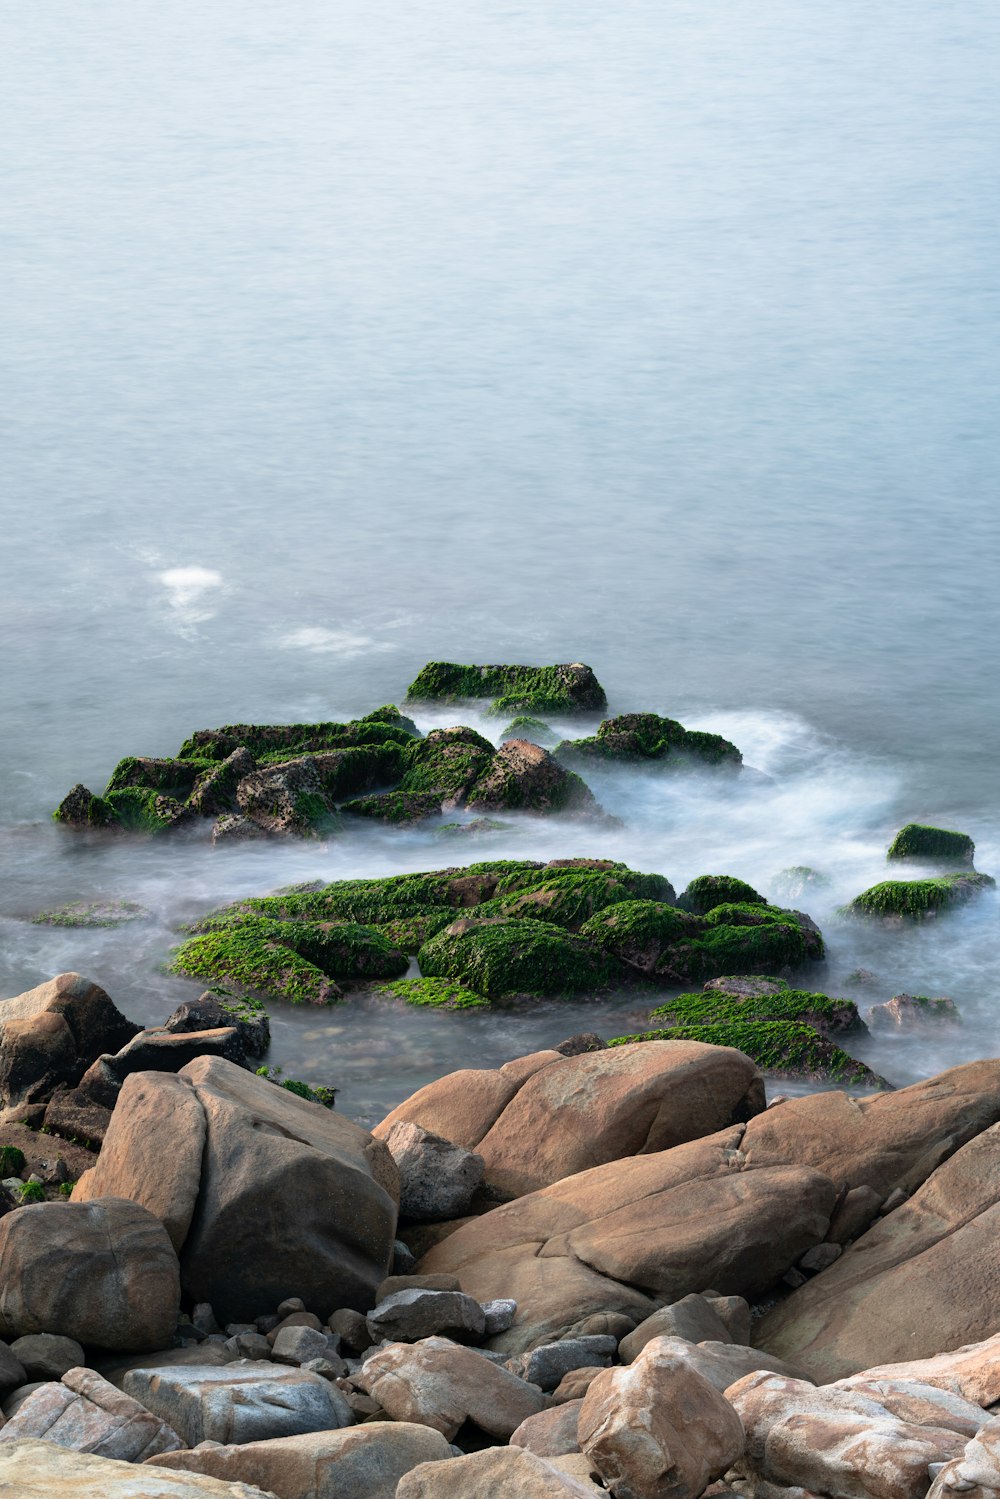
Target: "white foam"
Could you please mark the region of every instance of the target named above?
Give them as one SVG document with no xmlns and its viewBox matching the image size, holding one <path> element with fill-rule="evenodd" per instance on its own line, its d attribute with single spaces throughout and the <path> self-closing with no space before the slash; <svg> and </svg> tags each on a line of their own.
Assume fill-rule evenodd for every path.
<svg viewBox="0 0 1000 1499">
<path fill-rule="evenodd" d="M 284 634 L 279 639 L 279 644 L 287 649 L 303 650 L 319 654 L 329 654 L 348 659 L 375 652 L 393 651 L 396 647 L 392 644 L 361 633 L 317 627 L 301 627 Z"/>
</svg>

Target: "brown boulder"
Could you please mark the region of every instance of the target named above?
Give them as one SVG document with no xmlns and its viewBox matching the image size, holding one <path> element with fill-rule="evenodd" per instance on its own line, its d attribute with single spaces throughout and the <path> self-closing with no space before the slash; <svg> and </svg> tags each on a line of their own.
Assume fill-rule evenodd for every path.
<svg viewBox="0 0 1000 1499">
<path fill-rule="evenodd" d="M 823 1240 L 837 1191 L 820 1173 L 793 1165 L 752 1167 L 740 1149 L 744 1125 L 672 1149 L 599 1166 L 507 1204 L 469 1222 L 431 1249 L 420 1263 L 419 1272 L 456 1274 L 464 1291 L 482 1302 L 506 1295 L 519 1304 L 514 1327 L 490 1340 L 491 1347 L 514 1354 L 570 1334 L 605 1331 L 600 1321 L 610 1318 L 618 1338 L 651 1314 L 659 1303 L 711 1288 L 727 1293 L 755 1296 L 770 1288 L 809 1246 Z"/>
<path fill-rule="evenodd" d="M 178 1434 L 129 1396 L 114 1387 L 93 1370 L 77 1366 L 66 1373 L 61 1383 L 44 1383 L 22 1403 L 0 1433 L 0 1444 L 35 1438 L 67 1448 L 136 1464 L 182 1447 Z"/>
<path fill-rule="evenodd" d="M 745 1440 L 741 1421 L 724 1397 L 695 1371 L 663 1346 L 667 1340 L 652 1340 L 629 1367 L 608 1370 L 595 1378 L 582 1402 L 578 1420 L 578 1443 L 616 1499 L 697 1499 L 709 1482 L 721 1476 L 741 1454 Z"/>
<path fill-rule="evenodd" d="M 179 1302 L 178 1261 L 163 1225 L 137 1203 L 108 1198 L 78 1203 L 45 1202 L 23 1207 L 0 1220 L 0 1336 L 8 1340 L 32 1333 L 55 1332 L 84 1344 L 123 1351 L 169 1347 L 177 1324 Z"/>
<path fill-rule="evenodd" d="M 240 1483 L 227 1483 L 196 1474 L 177 1473 L 68 1450 L 45 1441 L 25 1440 L 0 1447 L 0 1494 L 18 1499 L 276 1499 L 260 1489 Z"/>
<path fill-rule="evenodd" d="M 442 1337 L 428 1337 L 414 1344 L 388 1343 L 369 1356 L 353 1381 L 379 1402 L 394 1421 L 411 1421 L 433 1427 L 451 1441 L 467 1419 L 492 1436 L 506 1441 L 527 1417 L 538 1413 L 546 1403 L 541 1391 L 474 1351 Z"/>
<path fill-rule="evenodd" d="M 584 1400 L 581 1396 L 543 1410 L 522 1422 L 510 1437 L 510 1445 L 524 1448 L 541 1457 L 553 1457 L 580 1451 L 577 1435 L 577 1421 Z"/>
<path fill-rule="evenodd" d="M 384 1145 L 352 1122 L 219 1058 L 198 1058 L 176 1074 L 135 1073 L 126 1081 L 114 1113 L 108 1153 L 78 1189 L 82 1199 L 109 1190 L 155 1209 L 180 1245 L 182 1285 L 192 1301 L 210 1301 L 222 1325 L 267 1314 L 287 1296 L 299 1296 L 325 1314 L 335 1307 L 368 1310 L 391 1262 L 399 1175 Z M 149 1167 L 154 1151 L 169 1179 L 159 1183 Z"/>
<path fill-rule="evenodd" d="M 14 998 L 0 1001 L 0 1107 L 42 1101 L 60 1084 L 76 1085 L 91 1062 L 104 1052 L 118 1051 L 141 1029 L 123 1017 L 104 990 L 75 973 L 64 973 Z"/>
<path fill-rule="evenodd" d="M 580 777 L 568 771 L 544 748 L 523 739 L 511 739 L 502 744 L 468 793 L 467 806 L 481 810 L 516 810 L 584 816 L 601 814 L 593 794 Z"/>
<path fill-rule="evenodd" d="M 400 1480 L 395 1499 L 496 1499 L 499 1495 L 506 1499 L 599 1499 L 606 1491 L 585 1479 L 561 1471 L 555 1464 L 520 1447 L 493 1447 L 464 1457 L 452 1458 L 445 1462 L 422 1464 Z"/>
<path fill-rule="evenodd" d="M 764 1108 L 764 1083 L 755 1065 L 739 1051 L 693 1041 L 664 1041 L 633 1044 L 566 1057 L 550 1052 L 537 1053 L 494 1071 L 463 1071 L 438 1079 L 401 1104 L 374 1132 L 383 1139 L 404 1119 L 476 1151 L 485 1161 L 485 1181 L 495 1194 L 509 1200 L 608 1161 L 659 1152 L 753 1117 Z"/>
<path fill-rule="evenodd" d="M 829 1268 L 803 1286 L 761 1321 L 756 1338 L 763 1348 L 787 1358 L 818 1380 L 831 1381 L 888 1361 L 923 1358 L 981 1340 L 1000 1325 L 1000 1125 L 993 1126 L 967 1144 L 941 1166 L 910 1200 L 879 1221 Z"/>
<path fill-rule="evenodd" d="M 984 1408 L 1000 1402 L 1000 1332 L 984 1341 L 923 1359 L 890 1364 L 872 1368 L 837 1382 L 846 1387 L 876 1381 L 908 1382 L 938 1388 Z"/>
</svg>

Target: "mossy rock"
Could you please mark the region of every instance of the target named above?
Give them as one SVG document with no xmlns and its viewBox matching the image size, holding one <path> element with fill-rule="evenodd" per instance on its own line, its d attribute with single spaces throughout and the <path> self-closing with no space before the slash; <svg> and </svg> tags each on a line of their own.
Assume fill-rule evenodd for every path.
<svg viewBox="0 0 1000 1499">
<path fill-rule="evenodd" d="M 704 983 L 703 990 L 707 993 L 711 992 L 724 995 L 736 999 L 760 999 L 788 991 L 791 987 L 786 980 L 767 975 L 721 975 Z"/>
<path fill-rule="evenodd" d="M 75 928 L 112 928 L 151 916 L 150 912 L 138 903 L 124 900 L 116 901 L 74 902 L 58 908 L 41 912 L 32 918 L 33 924 Z"/>
<path fill-rule="evenodd" d="M 16 1146 L 4 1145 L 0 1147 L 0 1179 L 5 1179 L 10 1177 L 21 1176 L 26 1166 L 26 1158 L 22 1150 Z"/>
<path fill-rule="evenodd" d="M 522 831 L 521 825 L 489 817 L 477 817 L 465 822 L 448 822 L 433 830 L 434 836 L 445 840 L 481 838 L 501 833 L 507 836 L 518 836 Z"/>
<path fill-rule="evenodd" d="M 613 1046 L 648 1040 L 694 1040 L 714 1045 L 731 1047 L 744 1053 L 764 1072 L 774 1077 L 815 1082 L 831 1082 L 840 1086 L 879 1090 L 887 1089 L 892 1085 L 808 1026 L 785 1021 L 749 1022 L 669 1027 L 616 1038 L 608 1043 Z"/>
<path fill-rule="evenodd" d="M 394 978 L 405 972 L 408 965 L 405 954 L 393 944 L 378 926 L 336 919 L 328 921 L 282 921 L 231 910 L 199 924 L 201 932 L 244 933 L 283 944 L 311 962 L 329 977 L 340 980 L 353 980 Z"/>
<path fill-rule="evenodd" d="M 670 954 L 677 944 L 696 940 L 705 926 L 699 919 L 663 901 L 655 899 L 630 899 L 606 906 L 581 926 L 580 935 L 601 950 L 648 975 L 657 975 L 671 964 Z"/>
<path fill-rule="evenodd" d="M 105 796 L 117 791 L 133 788 L 144 788 L 161 793 L 179 801 L 185 801 L 190 794 L 199 775 L 212 767 L 213 761 L 192 759 L 140 757 L 130 756 L 119 761 L 105 789 Z"/>
<path fill-rule="evenodd" d="M 814 992 L 786 988 L 776 992 L 757 996 L 733 996 L 710 990 L 681 995 L 650 1012 L 650 1022 L 665 1026 L 697 1026 L 768 1021 L 788 1021 L 811 1027 L 822 1035 L 856 1032 L 864 1033 L 866 1028 L 853 1001 Z"/>
<path fill-rule="evenodd" d="M 557 814 L 577 816 L 602 816 L 601 811 L 591 791 L 579 776 L 563 767 L 545 749 L 526 740 L 509 740 L 497 750 L 468 793 L 467 804 L 470 808 L 529 811 L 538 814 Z"/>
<path fill-rule="evenodd" d="M 456 912 L 454 907 L 424 907 L 419 914 L 401 917 L 378 924 L 378 929 L 392 945 L 408 955 L 415 955 L 423 945 L 445 927 L 455 920 Z"/>
<path fill-rule="evenodd" d="M 440 795 L 433 793 L 410 793 L 397 790 L 362 797 L 343 803 L 339 810 L 343 815 L 368 819 L 394 825 L 410 825 L 441 816 L 442 802 Z"/>
<path fill-rule="evenodd" d="M 652 901 L 670 904 L 675 894 L 665 877 L 632 871 L 623 865 L 606 869 L 567 867 L 507 875 L 500 880 L 494 898 L 480 906 L 477 913 L 486 916 L 524 916 L 572 929 L 578 929 L 598 911 L 630 901 Z"/>
<path fill-rule="evenodd" d="M 538 667 L 519 665 L 466 665 L 444 662 L 430 662 L 421 670 L 407 692 L 408 699 L 455 703 L 465 700 L 494 699 L 490 711 L 501 717 L 520 712 L 536 716 L 548 713 L 600 712 L 606 705 L 606 695 L 590 667 L 577 663 Z"/>
<path fill-rule="evenodd" d="M 748 903 L 766 906 L 767 900 L 747 883 L 735 877 L 726 875 L 703 875 L 691 880 L 677 900 L 678 907 L 697 915 L 705 915 L 715 907 L 723 904 Z"/>
<path fill-rule="evenodd" d="M 401 729 L 412 738 L 421 738 L 420 731 L 412 719 L 402 713 L 396 705 L 385 705 L 354 721 L 356 726 L 363 726 L 371 724 L 384 724 L 396 728 Z"/>
<path fill-rule="evenodd" d="M 111 829 L 117 825 L 114 813 L 105 801 L 78 782 L 71 790 L 52 814 L 53 820 L 65 826 L 80 830 L 93 829 Z"/>
<path fill-rule="evenodd" d="M 910 822 L 897 832 L 887 852 L 887 860 L 910 860 L 931 863 L 959 864 L 971 869 L 974 857 L 975 845 L 971 837 L 964 833 Z"/>
<path fill-rule="evenodd" d="M 457 727 L 431 731 L 423 741 L 411 746 L 406 755 L 400 786 L 402 791 L 412 794 L 435 794 L 450 807 L 462 805 L 471 789 L 490 764 L 495 752 L 493 745 L 471 728 Z"/>
<path fill-rule="evenodd" d="M 489 1000 L 482 995 L 448 979 L 422 977 L 401 980 L 375 990 L 376 994 L 397 999 L 414 1006 L 453 1010 L 489 1008 Z"/>
<path fill-rule="evenodd" d="M 996 881 L 988 875 L 970 872 L 952 874 L 914 881 L 884 881 L 858 894 L 841 912 L 846 915 L 871 918 L 900 918 L 908 920 L 919 920 L 929 918 L 974 899 L 987 889 L 995 887 Z"/>
<path fill-rule="evenodd" d="M 630 713 L 603 721 L 594 735 L 583 739 L 562 741 L 555 753 L 562 762 L 584 764 L 594 761 L 628 764 L 651 764 L 672 770 L 699 767 L 740 769 L 743 757 L 737 747 L 720 735 L 685 729 L 679 722 L 653 713 Z"/>
<path fill-rule="evenodd" d="M 208 982 L 223 981 L 250 995 L 269 999 L 276 998 L 295 1004 L 330 1005 L 342 996 L 339 987 L 314 964 L 283 943 L 264 933 L 256 925 L 242 929 L 216 931 L 192 938 L 177 950 L 169 965 L 171 971 Z"/>
<path fill-rule="evenodd" d="M 520 714 L 515 716 L 498 737 L 501 744 L 510 739 L 526 739 L 546 748 L 557 744 L 558 736 L 543 720 L 526 714 Z"/>
<path fill-rule="evenodd" d="M 626 971 L 614 958 L 554 924 L 525 918 L 480 920 L 471 917 L 454 922 L 419 949 L 418 962 L 423 977 L 451 978 L 492 999 L 524 995 L 566 995 L 605 989 L 623 983 Z"/>
<path fill-rule="evenodd" d="M 406 767 L 408 750 L 395 743 L 353 746 L 315 753 L 311 757 L 324 793 L 331 801 L 338 802 L 374 791 L 393 788 L 400 781 Z"/>
<path fill-rule="evenodd" d="M 789 866 L 774 876 L 771 885 L 775 897 L 789 901 L 798 901 L 818 891 L 828 889 L 831 883 L 828 876 L 808 866 Z"/>
<path fill-rule="evenodd" d="M 670 976 L 676 982 L 704 981 L 734 971 L 767 973 L 784 968 L 794 969 L 824 955 L 822 939 L 818 934 L 806 933 L 796 920 L 794 914 L 767 907 L 728 905 L 715 909 L 702 919 L 704 926 L 695 942 L 678 944 L 660 970 L 664 977 Z"/>
<path fill-rule="evenodd" d="M 167 795 L 143 787 L 133 787 L 109 792 L 103 800 L 111 810 L 117 824 L 126 831 L 153 835 L 162 834 L 173 830 L 190 820 L 190 815 L 182 803 Z"/>
<path fill-rule="evenodd" d="M 218 728 L 197 731 L 185 741 L 178 753 L 178 758 L 222 761 L 240 746 L 244 747 L 259 759 L 284 760 L 312 754 L 368 745 L 407 744 L 413 739 L 412 724 L 400 715 L 399 719 L 371 718 L 341 722 L 300 723 L 281 725 L 230 724 Z"/>
</svg>

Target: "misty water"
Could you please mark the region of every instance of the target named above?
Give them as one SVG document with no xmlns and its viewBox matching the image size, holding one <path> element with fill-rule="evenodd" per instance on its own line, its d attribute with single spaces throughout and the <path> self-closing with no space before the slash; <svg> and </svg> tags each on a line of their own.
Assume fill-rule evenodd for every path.
<svg viewBox="0 0 1000 1499">
<path fill-rule="evenodd" d="M 200 987 L 162 972 L 184 922 L 225 900 L 298 880 L 373 875 L 494 857 L 609 856 L 683 884 L 698 872 L 734 873 L 769 893 L 782 867 L 809 863 L 830 879 L 805 905 L 824 929 L 830 957 L 800 981 L 867 1006 L 902 990 L 953 997 L 964 1026 L 913 1040 L 871 1038 L 853 1049 L 897 1084 L 998 1049 L 997 896 L 910 930 L 840 922 L 835 907 L 884 875 L 888 839 L 908 819 L 964 829 L 977 840 L 976 867 L 1000 875 L 998 498 L 1000 11 L 983 1 L 814 9 L 785 1 L 551 6 L 355 3 L 49 4 L 7 19 L 0 56 L 3 484 L 0 595 L 0 993 L 10 996 L 68 967 L 99 981 L 134 1019 L 155 1022 Z M 651 709 L 728 735 L 765 776 L 725 782 L 606 771 L 589 779 L 620 830 L 528 820 L 483 843 L 368 829 L 322 843 L 212 849 L 204 838 L 88 844 L 53 827 L 49 813 L 76 780 L 99 790 L 124 753 L 170 754 L 192 730 L 223 723 L 341 719 L 394 700 L 427 659 L 590 662 L 616 710 Z M 356 999 L 324 1012 L 272 1006 L 273 1058 L 292 1074 L 337 1085 L 344 1111 L 370 1122 L 421 1082 L 458 1065 L 493 1064 L 586 1027 L 613 1035 L 640 1027 L 654 1000 L 632 996 L 495 1014 L 438 1014 Z M 93 898 L 134 898 L 153 914 L 117 931 L 32 926 L 39 909 Z M 496 732 L 476 711 L 417 713 L 421 728 L 458 720 Z"/>
</svg>

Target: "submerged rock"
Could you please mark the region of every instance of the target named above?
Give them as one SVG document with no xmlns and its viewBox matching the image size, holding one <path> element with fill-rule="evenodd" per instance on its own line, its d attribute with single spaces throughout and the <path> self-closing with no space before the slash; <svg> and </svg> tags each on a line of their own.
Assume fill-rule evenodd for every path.
<svg viewBox="0 0 1000 1499">
<path fill-rule="evenodd" d="M 504 716 L 513 712 L 533 714 L 595 712 L 606 707 L 606 695 L 590 667 L 580 663 L 540 667 L 513 665 L 469 666 L 443 662 L 430 662 L 423 668 L 408 689 L 407 698 L 411 701 L 425 700 L 455 702 L 463 700 L 494 699 L 491 711 Z"/>
<path fill-rule="evenodd" d="M 695 766 L 738 770 L 742 764 L 742 755 L 735 745 L 716 734 L 687 730 L 677 721 L 651 713 L 630 713 L 603 721 L 593 737 L 561 742 L 556 751 L 557 757 L 566 764 L 585 764 L 595 762 L 655 764 L 673 770 Z"/>
<path fill-rule="evenodd" d="M 910 822 L 897 832 L 887 852 L 888 860 L 912 860 L 932 864 L 936 863 L 959 864 L 972 869 L 975 845 L 968 834 Z"/>
<path fill-rule="evenodd" d="M 126 900 L 104 900 L 92 902 L 78 901 L 56 908 L 40 912 L 32 918 L 33 924 L 77 928 L 111 928 L 149 917 L 151 913 L 138 903 Z"/>
<path fill-rule="evenodd" d="M 947 997 L 933 997 L 909 994 L 897 994 L 883 1004 L 873 1006 L 868 1013 L 868 1021 L 874 1030 L 921 1031 L 943 1024 L 948 1025 L 961 1024 L 961 1016 L 953 1000 Z"/>
<path fill-rule="evenodd" d="M 417 959 L 423 976 L 452 979 L 489 998 L 570 994 L 607 988 L 627 982 L 624 969 L 612 956 L 603 953 L 581 938 L 552 923 L 524 918 L 476 918 L 472 916 L 453 922 L 421 947 Z"/>
<path fill-rule="evenodd" d="M 757 994 L 733 993 L 720 988 L 718 980 L 712 981 L 699 993 L 683 994 L 650 1012 L 650 1021 L 662 1026 L 683 1026 L 741 1024 L 760 1021 L 785 1022 L 808 1026 L 827 1038 L 842 1033 L 866 1034 L 866 1028 L 853 1001 L 810 991 L 791 989 L 786 985 L 772 988 L 770 981 L 764 981 L 765 992 Z M 754 981 L 735 979 L 735 984 L 750 983 Z"/>
<path fill-rule="evenodd" d="M 994 888 L 997 882 L 985 873 L 957 873 L 913 881 L 884 881 L 866 890 L 854 898 L 844 910 L 843 914 L 869 918 L 895 918 L 913 920 L 927 919 L 974 899 L 987 889 Z"/>
</svg>

